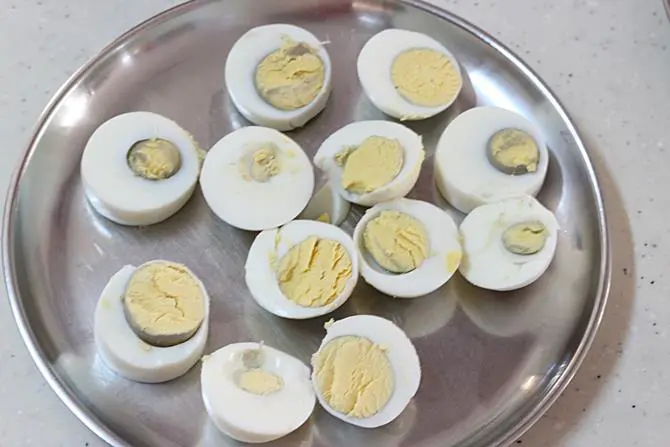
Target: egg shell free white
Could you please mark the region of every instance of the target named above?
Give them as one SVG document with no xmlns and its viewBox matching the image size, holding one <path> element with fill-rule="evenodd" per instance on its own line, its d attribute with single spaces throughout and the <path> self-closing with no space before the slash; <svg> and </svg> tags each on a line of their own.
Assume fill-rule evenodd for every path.
<svg viewBox="0 0 670 447">
<path fill-rule="evenodd" d="M 283 437 L 303 425 L 313 412 L 316 400 L 310 378 L 309 368 L 295 357 L 266 345 L 261 346 L 266 359 L 261 369 L 281 377 L 285 386 L 282 390 L 266 395 L 256 395 L 239 388 L 235 382 L 234 374 L 243 368 L 240 355 L 246 350 L 259 348 L 259 343 L 244 342 L 227 345 L 204 358 L 201 373 L 201 391 L 206 410 L 217 428 L 230 437 L 242 442 L 255 443 L 267 442 Z"/>
<path fill-rule="evenodd" d="M 353 291 L 357 282 L 359 274 L 359 262 L 353 240 L 348 234 L 336 226 L 318 221 L 302 220 L 295 220 L 278 229 L 267 230 L 259 233 L 250 247 L 245 267 L 245 280 L 250 292 L 255 300 L 261 307 L 277 316 L 290 319 L 306 319 L 321 316 L 331 312 L 343 305 L 348 299 Z M 351 274 L 341 294 L 330 304 L 320 307 L 303 307 L 286 298 L 279 286 L 276 272 L 273 265 L 278 265 L 282 258 L 293 247 L 311 236 L 316 236 L 321 239 L 328 239 L 333 240 L 341 244 L 347 252 L 352 263 Z"/>
<path fill-rule="evenodd" d="M 282 131 L 287 131 L 303 126 L 325 108 L 332 86 L 332 71 L 330 58 L 321 41 L 309 31 L 293 25 L 285 24 L 272 24 L 253 28 L 240 37 L 230 50 L 225 65 L 225 84 L 232 101 L 241 114 L 248 120 L 257 125 L 270 127 Z M 324 83 L 321 90 L 310 104 L 295 110 L 287 111 L 276 108 L 265 101 L 259 94 L 255 85 L 255 72 L 258 65 L 269 54 L 281 48 L 283 39 L 287 37 L 297 43 L 302 42 L 317 50 L 317 54 L 323 63 L 325 72 Z"/>
<path fill-rule="evenodd" d="M 336 188 L 332 187 L 331 182 L 327 181 L 312 197 L 299 217 L 301 219 L 316 220 L 324 214 L 328 215 L 330 224 L 339 225 L 346 219 L 350 209 L 350 203 L 343 198 L 339 193 Z"/>
<path fill-rule="evenodd" d="M 194 190 L 200 170 L 200 164 L 196 146 L 191 136 L 175 122 L 157 114 L 149 112 L 132 112 L 115 116 L 96 129 L 87 142 L 82 156 L 81 167 L 81 175 L 85 193 L 90 204 L 102 216 L 121 225 L 148 225 L 160 222 L 175 214 L 190 198 Z M 181 155 L 181 168 L 176 174 L 167 179 L 156 181 L 148 180 L 134 174 L 127 164 L 127 153 L 136 142 L 154 138 L 166 139 L 176 145 Z"/>
<path fill-rule="evenodd" d="M 157 383 L 169 381 L 181 376 L 191 369 L 200 358 L 206 344 L 208 333 L 210 309 L 210 300 L 205 288 L 198 278 L 190 271 L 191 275 L 198 281 L 205 298 L 205 314 L 201 326 L 189 340 L 171 347 L 158 347 L 149 345 L 137 336 L 126 320 L 122 300 L 127 284 L 137 268 L 131 265 L 126 265 L 111 277 L 101 294 L 96 307 L 94 319 L 94 337 L 98 352 L 105 364 L 112 370 L 121 376 L 136 382 Z M 159 260 L 150 262 L 162 262 Z"/>
<path fill-rule="evenodd" d="M 484 106 L 471 109 L 456 117 L 445 129 L 437 144 L 434 159 L 434 168 L 437 187 L 444 198 L 453 206 L 464 213 L 468 213 L 478 206 L 522 195 L 535 195 L 540 191 L 546 176 L 549 160 L 549 154 L 543 137 L 538 127 L 520 114 L 494 106 Z M 492 166 L 487 157 L 487 144 L 490 137 L 496 132 L 506 128 L 514 128 L 522 130 L 531 135 L 537 143 L 539 152 L 539 160 L 536 172 L 512 176 L 501 172 Z"/>
<path fill-rule="evenodd" d="M 369 315 L 356 315 L 336 321 L 327 328 L 327 332 L 319 347 L 319 351 L 325 347 L 330 341 L 343 336 L 354 336 L 363 337 L 387 349 L 386 354 L 394 371 L 394 390 L 387 404 L 376 414 L 367 418 L 355 418 L 341 413 L 331 408 L 319 390 L 315 370 L 312 371 L 312 380 L 318 401 L 326 411 L 337 418 L 354 425 L 366 428 L 375 428 L 390 423 L 400 415 L 408 405 L 418 390 L 421 380 L 421 367 L 419 357 L 413 344 L 404 332 L 392 322 L 380 317 Z"/>
<path fill-rule="evenodd" d="M 447 255 L 454 252 L 461 253 L 458 230 L 454 221 L 446 212 L 434 205 L 423 201 L 404 198 L 400 198 L 387 202 L 381 203 L 367 210 L 355 227 L 353 239 L 358 249 L 360 264 L 361 274 L 366 282 L 381 292 L 394 297 L 403 298 L 413 298 L 426 295 L 436 290 L 448 281 L 456 270 L 458 265 L 453 269 L 448 269 Z M 422 222 L 428 234 L 430 246 L 430 254 L 418 268 L 407 273 L 399 274 L 387 272 L 378 265 L 364 247 L 363 235 L 366 225 L 383 210 L 396 210 L 407 214 Z"/>
<path fill-rule="evenodd" d="M 474 285 L 486 289 L 498 291 L 509 291 L 524 287 L 534 282 L 546 271 L 554 257 L 556 250 L 559 225 L 554 215 L 532 196 L 522 196 L 478 207 L 465 217 L 459 229 L 463 239 L 464 259 L 459 269 L 464 278 Z M 506 251 L 502 241 L 502 234 L 511 226 L 530 221 L 540 221 L 545 225 L 549 234 L 543 249 L 536 254 L 520 255 Z"/>
<path fill-rule="evenodd" d="M 399 29 L 386 29 L 371 37 L 362 48 L 357 59 L 357 71 L 364 93 L 379 110 L 388 115 L 403 120 L 418 120 L 428 118 L 443 111 L 453 104 L 462 87 L 462 78 L 458 62 L 451 52 L 444 46 L 434 39 L 422 33 Z M 460 84 L 456 93 L 451 101 L 440 106 L 434 107 L 419 106 L 410 102 L 399 94 L 391 79 L 391 69 L 396 57 L 402 52 L 421 48 L 430 49 L 441 53 L 449 59 L 459 74 Z"/>
<path fill-rule="evenodd" d="M 350 202 L 365 206 L 372 206 L 378 203 L 405 196 L 410 192 L 417 182 L 425 155 L 421 136 L 403 125 L 389 121 L 373 120 L 354 122 L 343 127 L 332 134 L 322 143 L 313 159 L 315 165 L 326 173 L 332 185 L 344 199 Z M 367 193 L 359 194 L 352 193 L 343 188 L 341 181 L 343 169 L 335 161 L 336 154 L 347 147 L 358 146 L 367 138 L 373 136 L 377 136 L 397 140 L 404 149 L 404 160 L 402 168 L 396 177 L 386 185 Z"/>
<path fill-rule="evenodd" d="M 311 162 L 300 146 L 290 138 L 271 128 L 252 126 L 239 129 L 223 137 L 208 151 L 203 164 L 200 183 L 204 198 L 212 211 L 221 219 L 231 225 L 241 229 L 255 231 L 276 227 L 284 224 L 295 218 L 305 207 L 310 200 L 314 187 L 314 172 Z M 258 145 L 265 142 L 274 143 L 283 154 L 281 159 L 282 167 L 279 173 L 264 182 L 255 181 L 249 178 L 244 178 L 238 164 L 239 159 L 246 155 L 251 154 Z"/>
</svg>

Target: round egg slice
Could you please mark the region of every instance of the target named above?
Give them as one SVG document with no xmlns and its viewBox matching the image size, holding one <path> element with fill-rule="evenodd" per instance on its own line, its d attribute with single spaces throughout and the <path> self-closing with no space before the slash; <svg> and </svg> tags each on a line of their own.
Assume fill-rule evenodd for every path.
<svg viewBox="0 0 670 447">
<path fill-rule="evenodd" d="M 231 225 L 241 229 L 254 231 L 277 227 L 293 219 L 303 210 L 310 199 L 314 188 L 314 171 L 309 159 L 300 146 L 296 142 L 279 132 L 269 128 L 252 126 L 239 129 L 227 135 L 217 142 L 208 152 L 203 165 L 200 182 L 204 197 L 211 210 L 221 219 Z"/>
<path fill-rule="evenodd" d="M 315 395 L 311 385 L 309 368 L 295 357 L 276 349 L 259 343 L 243 342 L 228 345 L 203 358 L 201 374 L 201 391 L 206 410 L 214 424 L 225 434 L 238 441 L 250 443 L 260 443 L 272 441 L 291 433 L 305 423 L 312 413 L 315 403 Z"/>
<path fill-rule="evenodd" d="M 457 227 L 452 218 L 445 212 L 434 205 L 422 201 L 403 198 L 379 204 L 367 210 L 356 226 L 353 238 L 360 255 L 361 274 L 366 282 L 381 292 L 395 297 L 412 298 L 426 295 L 436 290 L 448 281 L 459 266 L 462 255 Z"/>
<path fill-rule="evenodd" d="M 360 52 L 357 61 L 358 76 L 365 94 L 376 107 L 387 115 L 403 120 L 419 120 L 433 116 L 445 110 L 455 101 L 462 87 L 463 81 L 457 60 L 445 47 L 434 39 L 422 33 L 399 29 L 388 29 L 378 33 L 368 40 Z"/>
<path fill-rule="evenodd" d="M 184 265 L 160 260 L 149 262 L 138 267 L 127 265 L 113 275 L 100 295 L 95 312 L 94 323 L 95 344 L 102 359 L 107 366 L 121 376 L 137 382 L 156 383 L 172 380 L 186 373 L 201 357 L 207 338 L 209 322 L 209 297 L 202 282 Z"/>
<path fill-rule="evenodd" d="M 340 225 L 346 218 L 350 209 L 350 205 L 339 193 L 336 188 L 332 187 L 331 182 L 326 182 L 312 197 L 299 217 L 300 219 L 317 220 L 335 225 Z"/>
<path fill-rule="evenodd" d="M 321 41 L 305 29 L 290 24 L 273 24 L 254 28 L 245 33 L 233 46 L 228 55 L 225 66 L 226 85 L 231 99 L 242 115 L 254 124 L 270 127 L 283 131 L 301 127 L 323 110 L 331 91 L 331 64 L 329 56 Z"/>
<path fill-rule="evenodd" d="M 375 428 L 389 423 L 398 417 L 408 405 L 418 390 L 421 379 L 421 369 L 418 355 L 411 341 L 400 328 L 388 320 L 372 315 L 358 315 L 339 320 L 327 325 L 327 333 L 318 350 L 312 357 L 312 380 L 319 403 L 332 415 L 348 423 L 365 428 Z"/>
<path fill-rule="evenodd" d="M 332 134 L 322 143 L 314 158 L 314 164 L 327 174 L 332 186 L 347 201 L 365 206 L 369 206 L 404 196 L 409 193 L 417 181 L 425 154 L 421 137 L 408 128 L 400 124 L 388 121 L 359 121 L 345 126 Z"/>
<path fill-rule="evenodd" d="M 500 291 L 514 290 L 529 285 L 540 277 L 547 269 L 555 255 L 559 225 L 553 213 L 531 196 L 522 196 L 478 207 L 465 217 L 460 227 L 460 232 L 463 239 L 464 258 L 459 270 L 466 280 L 476 286 L 486 289 Z"/>
<path fill-rule="evenodd" d="M 267 230 L 258 234 L 250 248 L 245 266 L 245 279 L 252 296 L 261 307 L 278 316 L 291 319 L 305 319 L 324 315 L 340 307 L 350 296 L 357 282 L 358 276 L 358 259 L 353 241 L 349 235 L 336 226 L 317 221 L 295 220 L 277 229 Z"/>
<path fill-rule="evenodd" d="M 505 109 L 490 106 L 472 108 L 461 114 L 450 123 L 441 136 L 436 147 L 434 167 L 438 189 L 447 201 L 462 212 L 467 213 L 478 206 L 522 195 L 536 195 L 542 187 L 548 169 L 549 155 L 542 134 L 536 126 L 521 115 Z"/>
<path fill-rule="evenodd" d="M 199 175 L 200 163 L 197 146 L 190 134 L 173 121 L 154 113 L 146 112 L 132 112 L 119 115 L 103 123 L 90 137 L 84 149 L 81 162 L 81 175 L 85 193 L 89 202 L 98 213 L 110 220 L 123 225 L 150 225 L 164 220 L 176 213 L 188 200 L 192 194 Z"/>
</svg>

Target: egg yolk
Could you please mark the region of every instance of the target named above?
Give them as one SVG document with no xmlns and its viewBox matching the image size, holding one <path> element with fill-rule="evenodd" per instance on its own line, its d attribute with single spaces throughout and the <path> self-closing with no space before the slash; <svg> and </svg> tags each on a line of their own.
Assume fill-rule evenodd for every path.
<svg viewBox="0 0 670 447">
<path fill-rule="evenodd" d="M 278 268 L 278 283 L 283 294 L 290 300 L 303 307 L 321 307 L 332 303 L 343 291 L 347 281 L 352 276 L 352 263 L 349 255 L 343 245 L 333 240 L 320 239 L 315 236 L 311 236 L 300 243 L 292 247 L 284 257 L 280 260 Z"/>
<path fill-rule="evenodd" d="M 124 310 L 128 321 L 139 338 L 153 346 L 172 346 L 186 341 L 196 332 L 203 322 L 205 314 L 205 297 L 198 281 L 183 265 L 165 262 L 154 262 L 139 268 L 134 272 L 127 286 L 123 299 Z"/>
<path fill-rule="evenodd" d="M 341 182 L 342 187 L 348 191 L 357 194 L 368 193 L 386 185 L 395 179 L 401 170 L 404 162 L 404 149 L 397 140 L 378 136 L 372 136 L 365 139 L 358 147 L 345 149 L 336 154 L 335 161 L 343 168 Z"/>
<path fill-rule="evenodd" d="M 368 418 L 378 413 L 388 402 L 394 390 L 394 375 L 392 367 L 384 349 L 366 338 L 357 336 L 344 336 L 336 338 L 328 343 L 313 356 L 312 363 L 315 373 L 317 385 L 321 394 L 329 406 L 339 412 L 354 418 Z"/>
<path fill-rule="evenodd" d="M 273 143 L 266 143 L 262 143 L 252 151 L 241 157 L 238 163 L 239 170 L 243 178 L 250 181 L 265 182 L 282 172 L 282 159 L 280 149 Z"/>
<path fill-rule="evenodd" d="M 384 210 L 366 224 L 363 233 L 363 242 L 365 248 L 379 265 L 386 270 L 395 273 L 405 273 L 413 270 L 420 266 L 428 256 L 430 248 L 428 235 L 424 226 L 419 220 L 408 214 L 394 210 Z"/>
<path fill-rule="evenodd" d="M 506 174 L 517 175 L 536 172 L 539 161 L 539 150 L 536 141 L 527 133 L 519 129 L 507 128 L 497 132 L 489 139 L 487 151 L 488 158 L 493 167 Z"/>
<path fill-rule="evenodd" d="M 176 174 L 179 170 L 181 166 L 181 154 L 178 148 L 168 140 L 157 138 L 138 141 L 128 150 L 127 161 L 129 168 L 137 175 L 148 180 L 161 180 L 169 178 Z"/>
<path fill-rule="evenodd" d="M 548 232 L 544 224 L 539 222 L 526 222 L 517 224 L 510 227 L 503 233 L 502 238 L 503 245 L 509 252 L 520 255 L 529 255 L 537 253 L 544 248 L 548 236 Z"/>
<path fill-rule="evenodd" d="M 244 371 L 239 375 L 238 386 L 244 390 L 253 394 L 260 395 L 267 395 L 281 390 L 284 384 L 281 377 L 261 369 L 253 369 Z"/>
<path fill-rule="evenodd" d="M 288 111 L 303 107 L 313 102 L 323 87 L 325 79 L 325 69 L 323 61 L 317 54 L 316 50 L 304 43 L 297 43 L 287 39 L 279 49 L 269 54 L 258 64 L 255 74 L 255 83 L 257 90 L 262 98 L 271 105 L 278 109 Z"/>
<path fill-rule="evenodd" d="M 416 105 L 426 107 L 437 107 L 451 102 L 460 90 L 462 81 L 459 69 L 452 61 L 441 52 L 425 48 L 419 48 L 401 52 L 394 60 L 391 67 L 391 80 L 399 94 L 408 101 Z"/>
</svg>

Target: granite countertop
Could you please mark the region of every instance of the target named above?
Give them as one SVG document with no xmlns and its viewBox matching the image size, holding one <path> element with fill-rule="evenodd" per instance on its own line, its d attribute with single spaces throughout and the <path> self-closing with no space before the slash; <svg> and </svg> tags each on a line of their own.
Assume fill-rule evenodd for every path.
<svg viewBox="0 0 670 447">
<path fill-rule="evenodd" d="M 664 170 L 670 163 L 670 25 L 660 0 L 566 0 L 562 1 L 538 0 L 476 1 L 442 0 L 440 4 L 485 29 L 516 51 L 553 89 L 578 124 L 594 158 L 604 190 L 613 240 L 613 288 L 603 324 L 589 355 L 571 385 L 549 412 L 517 443 L 530 446 L 665 446 L 670 435 L 670 372 L 670 344 L 667 339 L 670 316 L 670 275 L 666 274 L 670 258 L 670 175 Z M 4 197 L 10 174 L 43 106 L 68 76 L 109 41 L 138 22 L 178 2 L 166 0 L 67 1 L 3 0 L 0 10 L 0 137 L 3 161 L 0 165 L 0 190 Z M 103 446 L 62 404 L 40 376 L 18 334 L 4 296 L 0 300 L 0 327 L 5 328 L 0 340 L 0 445 L 9 447 L 28 446 Z"/>
</svg>

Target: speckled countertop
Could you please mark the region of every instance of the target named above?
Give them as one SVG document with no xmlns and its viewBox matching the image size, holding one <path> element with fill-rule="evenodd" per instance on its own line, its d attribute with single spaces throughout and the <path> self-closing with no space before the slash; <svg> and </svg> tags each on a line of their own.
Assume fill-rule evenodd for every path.
<svg viewBox="0 0 670 447">
<path fill-rule="evenodd" d="M 612 294 L 601 330 L 586 361 L 570 387 L 541 421 L 516 443 L 531 446 L 664 446 L 670 436 L 670 344 L 667 339 L 670 314 L 670 220 L 670 176 L 666 170 L 670 162 L 670 27 L 661 0 L 540 0 L 472 1 L 445 0 L 438 3 L 481 26 L 518 52 L 559 96 L 580 127 L 595 160 L 605 194 L 613 239 L 614 268 Z M 11 173 L 41 109 L 63 81 L 100 48 L 132 25 L 178 2 L 166 0 L 67 1 L 0 0 L 0 120 L 0 188 L 3 196 Z M 96 446 L 103 445 L 60 402 L 37 372 L 16 330 L 5 299 L 0 299 L 0 437 L 0 446 Z"/>
</svg>

